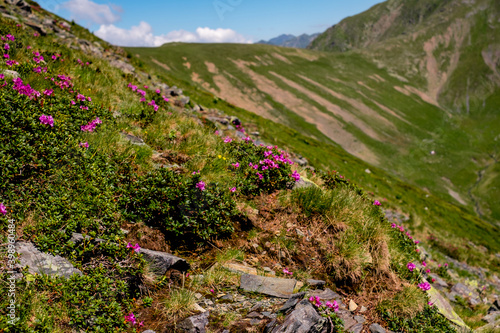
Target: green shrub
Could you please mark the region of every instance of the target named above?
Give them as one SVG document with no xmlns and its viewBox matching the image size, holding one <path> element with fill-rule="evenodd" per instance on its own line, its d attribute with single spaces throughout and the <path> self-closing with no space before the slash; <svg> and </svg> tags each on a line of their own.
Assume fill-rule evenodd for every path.
<svg viewBox="0 0 500 333">
<path fill-rule="evenodd" d="M 235 202 L 231 199 L 227 190 L 223 190 L 216 184 L 208 184 L 203 191 L 196 186 L 201 182 L 199 174 L 188 176 L 180 175 L 166 168 L 160 168 L 139 178 L 131 183 L 121 199 L 121 205 L 126 215 L 130 218 L 137 218 L 150 225 L 161 227 L 165 232 L 188 239 L 193 236 L 205 240 L 231 233 L 234 229 L 231 219 L 235 213 Z"/>
<path fill-rule="evenodd" d="M 399 317 L 395 315 L 391 315 L 388 311 L 382 311 L 382 317 L 387 323 L 389 329 L 396 332 L 402 332 L 409 333 L 418 332 L 433 333 L 431 332 L 455 333 L 456 331 L 448 320 L 439 313 L 436 307 L 426 305 L 423 311 L 419 312 L 414 317 L 410 318 Z"/>
</svg>

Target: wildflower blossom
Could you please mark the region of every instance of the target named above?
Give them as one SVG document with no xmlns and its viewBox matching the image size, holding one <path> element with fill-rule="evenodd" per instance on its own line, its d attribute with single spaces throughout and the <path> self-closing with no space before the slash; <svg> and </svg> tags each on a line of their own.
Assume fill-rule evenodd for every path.
<svg viewBox="0 0 500 333">
<path fill-rule="evenodd" d="M 137 321 L 136 322 L 136 318 L 133 313 L 131 313 L 125 316 L 125 321 L 127 322 L 131 322 L 133 326 L 134 325 L 135 325 Z"/>
<path fill-rule="evenodd" d="M 424 267 L 428 266 L 427 265 L 425 261 L 422 261 L 422 266 Z"/>
<path fill-rule="evenodd" d="M 54 124 L 54 120 L 52 116 L 43 115 L 39 117 L 40 123 L 45 125 L 49 125 L 49 126 L 53 127 Z"/>
<path fill-rule="evenodd" d="M 10 48 L 9 44 L 7 43 L 5 43 L 4 48 L 5 50 L 9 50 Z"/>
<path fill-rule="evenodd" d="M 300 179 L 300 174 L 295 170 L 291 176 L 291 177 L 295 179 L 295 181 L 299 181 Z"/>
<path fill-rule="evenodd" d="M 293 275 L 293 273 L 288 270 L 289 269 L 283 268 L 283 273 L 287 275 Z"/>
<path fill-rule="evenodd" d="M 378 200 L 375 200 L 373 203 L 373 205 L 378 206 L 382 205 L 381 204 Z"/>
<path fill-rule="evenodd" d="M 434 278 L 432 278 L 431 281 L 434 282 L 437 280 Z"/>
<path fill-rule="evenodd" d="M 427 282 L 423 283 L 418 284 L 418 287 L 423 290 L 426 291 L 431 289 L 431 285 Z"/>
<path fill-rule="evenodd" d="M 391 226 L 391 228 L 395 228 L 398 226 L 394 223 L 392 223 Z"/>
<path fill-rule="evenodd" d="M 334 311 L 334 312 L 338 312 L 339 308 L 339 305 L 338 304 L 334 299 L 333 303 L 332 303 L 328 301 L 325 303 L 326 307 L 327 307 Z"/>
<path fill-rule="evenodd" d="M 236 187 L 233 187 L 229 190 L 233 193 L 236 191 Z"/>
<path fill-rule="evenodd" d="M 426 272 L 428 275 L 430 273 L 430 269 L 426 269 L 425 273 Z"/>
<path fill-rule="evenodd" d="M 10 55 L 9 54 L 5 54 L 3 55 L 5 59 L 9 59 L 10 57 Z"/>
<path fill-rule="evenodd" d="M 199 190 L 203 191 L 205 190 L 205 186 L 206 184 L 202 181 L 201 181 L 196 184 L 196 188 L 201 189 Z"/>
<path fill-rule="evenodd" d="M 15 37 L 13 35 L 9 34 L 8 34 L 5 36 L 8 40 L 13 41 L 15 40 Z"/>
<path fill-rule="evenodd" d="M 433 303 L 429 301 L 427 304 L 432 307 L 434 304 Z"/>
<path fill-rule="evenodd" d="M 2 203 L 0 203 L 0 213 L 4 215 L 8 214 L 7 213 L 7 210 L 4 204 Z"/>
<path fill-rule="evenodd" d="M 414 241 L 415 244 L 419 244 L 421 242 L 417 240 Z"/>
<path fill-rule="evenodd" d="M 88 148 L 89 146 L 88 142 L 84 142 L 83 144 L 83 142 L 78 145 L 83 148 Z"/>
<path fill-rule="evenodd" d="M 139 253 L 140 249 L 140 247 L 137 242 L 135 245 L 131 245 L 133 244 L 130 242 L 127 244 L 127 248 L 130 248 L 137 253 Z"/>
<path fill-rule="evenodd" d="M 262 180 L 263 179 L 263 175 L 259 173 L 257 173 L 257 175 L 259 178 L 259 180 Z"/>
<path fill-rule="evenodd" d="M 161 92 L 160 88 L 159 90 L 158 88 L 155 92 L 158 94 L 162 93 Z"/>
<path fill-rule="evenodd" d="M 236 163 L 232 163 L 232 166 L 236 168 L 237 168 L 241 165 L 237 162 Z"/>
<path fill-rule="evenodd" d="M 413 271 L 416 267 L 416 265 L 414 263 L 410 262 L 407 264 L 407 268 L 411 271 L 409 272 L 413 272 Z"/>
<path fill-rule="evenodd" d="M 232 137 L 231 139 L 228 135 L 224 140 L 224 143 L 228 143 L 232 142 Z"/>
</svg>

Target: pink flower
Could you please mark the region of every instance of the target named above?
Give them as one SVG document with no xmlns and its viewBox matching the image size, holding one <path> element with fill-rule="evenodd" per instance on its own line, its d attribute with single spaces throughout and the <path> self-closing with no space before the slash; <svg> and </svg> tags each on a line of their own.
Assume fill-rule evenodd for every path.
<svg viewBox="0 0 500 333">
<path fill-rule="evenodd" d="M 39 117 L 40 123 L 45 125 L 49 125 L 49 126 L 53 127 L 54 124 L 54 120 L 52 116 L 43 115 Z"/>
<path fill-rule="evenodd" d="M 161 92 L 160 88 L 159 90 L 158 88 L 156 91 L 157 94 L 160 94 Z"/>
<path fill-rule="evenodd" d="M 232 142 L 232 139 L 228 136 L 224 139 L 224 143 L 228 143 Z"/>
<path fill-rule="evenodd" d="M 391 228 L 395 228 L 398 226 L 394 223 L 392 223 L 391 226 Z"/>
<path fill-rule="evenodd" d="M 125 316 L 125 321 L 127 322 L 131 322 L 133 326 L 134 325 L 136 324 L 136 318 L 133 313 L 129 313 L 131 314 Z"/>
<path fill-rule="evenodd" d="M 442 267 L 441 266 L 441 264 L 438 264 L 438 268 Z"/>
<path fill-rule="evenodd" d="M 206 190 L 205 189 L 205 183 L 202 181 L 201 181 L 196 184 L 196 188 L 200 189 L 202 191 Z"/>
<path fill-rule="evenodd" d="M 422 264 L 423 267 L 426 267 L 427 265 L 425 261 L 423 261 Z"/>
<path fill-rule="evenodd" d="M 434 304 L 433 303 L 429 301 L 427 304 L 432 307 Z"/>
<path fill-rule="evenodd" d="M 13 41 L 15 40 L 15 37 L 13 35 L 9 34 L 7 34 L 6 37 L 8 40 Z"/>
<path fill-rule="evenodd" d="M 285 268 L 284 267 L 283 272 L 284 274 L 289 275 L 293 275 L 293 273 L 288 270 Z"/>
<path fill-rule="evenodd" d="M 378 206 L 382 205 L 381 204 L 378 200 L 375 200 L 373 203 L 373 205 Z"/>
<path fill-rule="evenodd" d="M 419 244 L 421 242 L 417 240 L 414 241 L 415 244 Z"/>
<path fill-rule="evenodd" d="M 144 89 L 147 89 L 150 88 L 146 85 L 144 85 Z"/>
<path fill-rule="evenodd" d="M 9 50 L 10 48 L 9 44 L 7 42 L 4 46 L 5 51 L 6 50 Z"/>
<path fill-rule="evenodd" d="M 84 142 L 83 144 L 83 142 L 78 145 L 83 148 L 88 148 L 89 146 L 88 142 Z"/>
<path fill-rule="evenodd" d="M 256 173 L 260 180 L 264 179 L 263 178 L 263 175 L 259 173 Z"/>
<path fill-rule="evenodd" d="M 232 166 L 235 166 L 233 167 L 238 168 L 240 165 L 238 162 L 236 163 L 232 163 Z"/>
<path fill-rule="evenodd" d="M 431 289 L 431 285 L 427 282 L 423 283 L 418 284 L 418 287 L 423 290 L 426 291 Z"/>
<path fill-rule="evenodd" d="M 134 252 L 135 251 L 137 253 L 139 253 L 140 249 L 140 246 L 136 243 L 135 245 L 131 245 L 133 244 L 129 242 L 127 245 L 127 248 L 132 248 Z"/>
<path fill-rule="evenodd" d="M 334 311 L 335 312 L 337 312 L 339 310 L 339 306 L 337 302 L 334 299 L 333 303 L 332 303 L 328 301 L 325 303 L 326 307 L 327 307 Z"/>
<path fill-rule="evenodd" d="M 69 102 L 73 105 L 75 105 L 77 103 L 74 101 Z"/>
<path fill-rule="evenodd" d="M 4 54 L 4 58 L 9 59 L 10 58 L 9 54 Z"/>
<path fill-rule="evenodd" d="M 414 263 L 410 262 L 407 264 L 407 268 L 411 271 L 409 272 L 413 272 L 413 271 L 416 267 Z"/>
<path fill-rule="evenodd" d="M 420 251 L 417 247 L 416 252 L 420 252 Z"/>
<path fill-rule="evenodd" d="M 448 264 L 446 263 L 443 265 L 446 267 L 448 267 Z"/>
<path fill-rule="evenodd" d="M 431 281 L 434 282 L 436 281 L 435 278 L 432 278 Z"/>
<path fill-rule="evenodd" d="M 8 214 L 7 213 L 7 210 L 4 204 L 2 203 L 0 203 L 0 213 L 4 215 Z"/>
<path fill-rule="evenodd" d="M 236 187 L 233 187 L 229 190 L 233 193 L 236 191 Z"/>
<path fill-rule="evenodd" d="M 212 293 L 215 293 L 215 290 L 214 289 L 210 289 L 211 294 Z"/>
<path fill-rule="evenodd" d="M 291 177 L 295 179 L 295 181 L 299 181 L 300 179 L 300 174 L 295 170 L 291 176 Z"/>
<path fill-rule="evenodd" d="M 430 273 L 430 269 L 427 269 L 426 272 L 428 275 Z"/>
</svg>

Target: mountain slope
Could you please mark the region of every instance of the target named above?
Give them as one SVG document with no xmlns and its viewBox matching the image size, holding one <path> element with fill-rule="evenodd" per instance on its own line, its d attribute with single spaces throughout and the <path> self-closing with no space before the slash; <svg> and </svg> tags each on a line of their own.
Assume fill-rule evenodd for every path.
<svg viewBox="0 0 500 333">
<path fill-rule="evenodd" d="M 299 36 L 289 35 L 281 35 L 268 41 L 261 40 L 256 44 L 265 44 L 285 47 L 300 48 L 306 48 L 316 37 L 321 34 L 317 33 L 311 35 L 303 34 Z"/>
</svg>

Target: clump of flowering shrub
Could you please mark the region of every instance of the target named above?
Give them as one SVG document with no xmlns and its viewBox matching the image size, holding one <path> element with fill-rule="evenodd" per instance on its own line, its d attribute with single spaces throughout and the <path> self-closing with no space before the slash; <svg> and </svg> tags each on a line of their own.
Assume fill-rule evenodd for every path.
<svg viewBox="0 0 500 333">
<path fill-rule="evenodd" d="M 234 231 L 231 219 L 235 213 L 235 203 L 231 198 L 228 191 L 212 183 L 206 184 L 200 180 L 200 174 L 196 173 L 188 176 L 178 174 L 166 168 L 160 168 L 133 181 L 128 187 L 121 200 L 122 207 L 127 216 L 132 219 L 139 219 L 150 225 L 158 226 L 168 233 L 188 239 L 193 237 L 205 240 L 218 236 L 227 235 Z"/>
<path fill-rule="evenodd" d="M 274 191 L 287 188 L 287 185 L 298 180 L 300 177 L 297 172 L 292 173 L 291 166 L 293 163 L 289 158 L 288 154 L 274 146 L 256 146 L 249 138 L 239 141 L 226 138 L 224 141 L 227 147 L 228 153 L 234 161 L 231 165 L 230 170 L 237 176 L 238 188 L 241 193 L 245 195 L 257 195 L 261 193 L 270 193 Z"/>
</svg>

